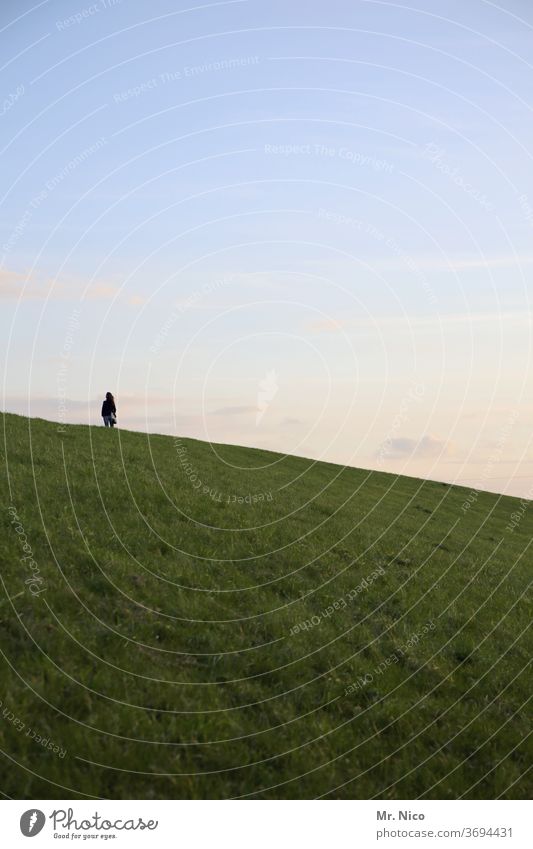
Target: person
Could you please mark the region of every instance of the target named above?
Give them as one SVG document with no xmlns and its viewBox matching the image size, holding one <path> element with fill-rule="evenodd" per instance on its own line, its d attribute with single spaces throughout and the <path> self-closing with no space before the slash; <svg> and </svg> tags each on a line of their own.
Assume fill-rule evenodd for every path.
<svg viewBox="0 0 533 849">
<path fill-rule="evenodd" d="M 105 400 L 103 401 L 101 414 L 103 418 L 105 427 L 114 427 L 116 420 L 116 408 L 113 395 L 108 391 L 106 394 Z"/>
</svg>

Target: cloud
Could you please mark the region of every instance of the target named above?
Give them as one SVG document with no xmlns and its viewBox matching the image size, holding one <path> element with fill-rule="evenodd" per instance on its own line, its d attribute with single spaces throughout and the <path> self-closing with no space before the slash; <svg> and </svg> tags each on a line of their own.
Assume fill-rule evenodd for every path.
<svg viewBox="0 0 533 849">
<path fill-rule="evenodd" d="M 88 301 L 103 300 L 111 300 L 117 297 L 124 300 L 132 306 L 136 306 L 145 302 L 145 298 L 137 294 L 122 291 L 118 286 L 98 281 L 91 283 L 87 290 L 87 281 L 71 278 L 58 281 L 52 278 L 41 280 L 36 273 L 31 274 L 18 272 L 7 269 L 0 269 L 0 300 L 24 301 L 41 300 L 67 301 L 74 300 L 79 301 L 83 298 Z"/>
<path fill-rule="evenodd" d="M 297 418 L 291 417 L 285 417 L 280 421 L 280 426 L 284 427 L 285 426 L 295 426 L 304 424 L 303 420 Z"/>
<path fill-rule="evenodd" d="M 257 412 L 257 408 L 253 406 L 227 406 L 215 410 L 211 412 L 211 415 L 229 416 L 233 416 L 249 414 Z"/>
<path fill-rule="evenodd" d="M 309 322 L 308 325 L 309 329 L 320 332 L 336 332 L 343 331 L 348 326 L 348 322 L 339 319 L 331 318 Z"/>
<path fill-rule="evenodd" d="M 445 257 L 441 259 L 428 257 L 417 262 L 417 266 L 423 270 L 432 271 L 437 271 L 464 270 L 474 268 L 488 269 L 501 268 L 517 268 L 523 265 L 531 265 L 533 262 L 533 256 L 529 255 L 510 255 L 482 256 L 473 256 Z"/>
<path fill-rule="evenodd" d="M 475 269 L 518 268 L 524 265 L 531 265 L 533 261 L 533 255 L 528 254 L 516 255 L 512 254 L 492 255 L 457 255 L 451 254 L 442 256 L 438 255 L 421 255 L 413 257 L 406 257 L 419 271 L 438 272 L 445 272 Z M 395 258 L 369 257 L 365 260 L 371 264 L 373 269 L 384 271 L 405 271 L 405 262 L 402 262 L 402 257 Z"/>
<path fill-rule="evenodd" d="M 0 269 L 0 300 L 18 300 L 22 298 L 25 300 L 43 300 L 50 296 L 53 289 L 52 281 L 48 281 L 35 285 L 28 282 L 28 275 L 4 269 Z"/>
<path fill-rule="evenodd" d="M 386 440 L 381 444 L 376 452 L 376 457 L 382 459 L 386 458 L 393 459 L 403 459 L 409 457 L 419 459 L 425 459 L 443 456 L 448 456 L 454 452 L 453 444 L 432 435 L 426 435 L 418 439 L 405 437 L 396 437 Z"/>
<path fill-rule="evenodd" d="M 139 306 L 144 304 L 147 300 L 146 298 L 137 294 L 133 294 L 135 295 L 128 296 L 127 301 L 131 306 Z"/>
<path fill-rule="evenodd" d="M 110 300 L 117 296 L 119 291 L 117 287 L 99 283 L 91 284 L 85 295 L 86 300 Z"/>
<path fill-rule="evenodd" d="M 305 322 L 305 328 L 311 332 L 343 332 L 350 330 L 361 332 L 367 330 L 379 332 L 386 328 L 393 330 L 397 328 L 434 333 L 441 329 L 445 330 L 462 325 L 468 326 L 475 325 L 494 325 L 496 329 L 518 327 L 531 327 L 531 314 L 524 310 L 518 311 L 447 313 L 431 315 L 426 314 L 414 315 L 385 315 L 377 314 L 369 318 L 337 319 L 326 321 Z"/>
</svg>

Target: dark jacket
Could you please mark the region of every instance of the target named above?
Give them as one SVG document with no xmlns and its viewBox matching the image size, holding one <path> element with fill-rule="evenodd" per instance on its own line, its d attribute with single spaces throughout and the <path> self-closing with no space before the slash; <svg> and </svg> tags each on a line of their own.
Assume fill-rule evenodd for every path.
<svg viewBox="0 0 533 849">
<path fill-rule="evenodd" d="M 105 416 L 109 416 L 113 413 L 116 414 L 116 407 L 114 402 L 104 399 L 102 406 L 102 410 L 101 414 L 103 418 Z"/>
</svg>

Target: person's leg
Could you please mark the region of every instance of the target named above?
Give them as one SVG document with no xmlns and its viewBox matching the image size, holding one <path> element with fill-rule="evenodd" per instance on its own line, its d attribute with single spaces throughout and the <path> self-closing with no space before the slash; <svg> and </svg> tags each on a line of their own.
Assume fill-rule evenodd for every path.
<svg viewBox="0 0 533 849">
<path fill-rule="evenodd" d="M 103 418 L 105 427 L 109 427 L 110 425 L 110 421 L 108 416 L 104 416 Z"/>
</svg>

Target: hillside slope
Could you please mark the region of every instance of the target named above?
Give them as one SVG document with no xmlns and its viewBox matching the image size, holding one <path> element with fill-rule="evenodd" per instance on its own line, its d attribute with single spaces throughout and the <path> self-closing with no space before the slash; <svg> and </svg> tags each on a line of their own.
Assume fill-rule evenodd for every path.
<svg viewBox="0 0 533 849">
<path fill-rule="evenodd" d="M 525 640 L 532 607 L 525 591 L 531 578 L 533 511 L 511 498 L 480 492 L 464 510 L 467 489 L 259 451 L 102 428 L 67 426 L 63 434 L 55 423 L 4 414 L 0 619 L 2 791 L 13 798 L 109 797 L 126 798 L 459 798 L 524 798 L 532 792 L 526 748 L 529 650 Z M 520 520 L 511 531 L 508 524 L 518 507 Z"/>
</svg>

